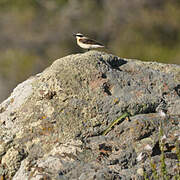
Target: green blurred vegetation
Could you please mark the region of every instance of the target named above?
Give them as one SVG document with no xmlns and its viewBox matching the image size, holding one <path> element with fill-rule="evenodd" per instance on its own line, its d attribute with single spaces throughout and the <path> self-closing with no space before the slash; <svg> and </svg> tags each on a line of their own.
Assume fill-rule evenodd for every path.
<svg viewBox="0 0 180 180">
<path fill-rule="evenodd" d="M 32 75 L 32 70 L 36 64 L 37 62 L 37 58 L 35 55 L 29 54 L 27 53 L 29 52 L 24 52 L 20 50 L 19 51 L 15 50 L 7 50 L 7 51 L 3 53 L 1 57 L 3 60 L 4 61 L 0 61 L 0 68 L 1 76 L 6 79 L 14 79 L 16 83 L 17 82 L 20 82 L 24 80 L 24 78 L 27 78 Z M 17 58 L 18 60 L 18 61 L 16 60 Z M 26 76 L 26 77 L 23 76 L 27 75 Z"/>
<path fill-rule="evenodd" d="M 8 89 L 7 94 L 18 83 L 24 80 L 31 75 L 39 72 L 52 63 L 56 59 L 69 54 L 83 52 L 85 52 L 76 45 L 75 39 L 72 36 L 72 32 L 79 32 L 98 40 L 103 43 L 108 47 L 108 52 L 122 57 L 138 59 L 146 61 L 157 61 L 167 63 L 171 63 L 180 64 L 180 0 L 141 0 L 143 1 L 135 0 L 131 1 L 121 0 L 115 0 L 113 1 L 105 0 L 30 0 L 26 1 L 22 0 L 0 0 L 0 26 L 1 30 L 0 37 L 0 77 L 8 82 Z"/>
</svg>

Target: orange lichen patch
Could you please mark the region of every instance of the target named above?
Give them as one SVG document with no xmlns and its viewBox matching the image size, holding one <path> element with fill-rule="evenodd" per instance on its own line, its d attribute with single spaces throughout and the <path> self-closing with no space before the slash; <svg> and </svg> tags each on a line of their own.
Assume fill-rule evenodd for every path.
<svg viewBox="0 0 180 180">
<path fill-rule="evenodd" d="M 101 86 L 106 82 L 107 82 L 107 79 L 103 77 L 103 74 L 99 72 L 97 73 L 98 72 L 94 72 L 91 76 L 90 78 L 89 85 L 90 88 L 93 89 L 99 88 Z"/>
<path fill-rule="evenodd" d="M 100 149 L 100 153 L 106 156 L 110 155 L 108 153 L 110 152 L 103 149 L 101 151 Z"/>
<path fill-rule="evenodd" d="M 89 82 L 89 86 L 91 89 L 95 89 L 102 86 L 106 81 L 107 83 L 107 79 L 100 78 L 96 78 L 98 79 L 95 79 Z"/>
<path fill-rule="evenodd" d="M 151 165 L 153 169 L 156 169 L 156 165 L 153 161 L 151 164 Z"/>
<path fill-rule="evenodd" d="M 130 118 L 128 117 L 125 118 L 126 121 L 130 121 Z"/>
<path fill-rule="evenodd" d="M 134 134 L 135 131 L 134 127 L 130 127 L 129 130 L 130 135 Z"/>
<path fill-rule="evenodd" d="M 171 146 L 167 149 L 174 153 L 178 152 L 177 151 L 177 148 L 175 146 Z"/>
<path fill-rule="evenodd" d="M 139 91 L 138 91 L 135 93 L 137 97 L 139 97 L 143 95 L 143 92 Z"/>
<path fill-rule="evenodd" d="M 0 180 L 5 180 L 4 176 L 1 175 L 0 178 Z"/>
<path fill-rule="evenodd" d="M 39 117 L 41 118 L 39 119 L 43 120 L 47 118 L 46 116 Z"/>
<path fill-rule="evenodd" d="M 147 126 L 145 124 L 138 121 L 137 121 L 135 122 L 137 126 L 134 128 L 139 129 L 143 129 L 143 127 Z"/>
<path fill-rule="evenodd" d="M 119 98 L 115 98 L 113 101 L 114 104 L 118 104 L 120 100 Z"/>
<path fill-rule="evenodd" d="M 147 114 L 147 116 L 152 118 L 160 116 L 155 113 L 149 113 L 151 114 Z"/>
<path fill-rule="evenodd" d="M 42 135 L 48 135 L 54 132 L 54 128 L 52 124 L 48 123 L 44 124 L 42 124 L 40 128 L 39 133 Z"/>
<path fill-rule="evenodd" d="M 112 153 L 112 147 L 110 146 L 108 146 L 104 143 L 99 145 L 99 150 L 100 154 L 105 156 L 109 156 L 109 153 Z"/>
<path fill-rule="evenodd" d="M 163 89 L 164 91 L 168 91 L 169 88 L 168 87 L 166 83 L 163 84 Z"/>
<path fill-rule="evenodd" d="M 44 95 L 45 90 L 39 90 L 40 95 Z"/>
<path fill-rule="evenodd" d="M 10 102 L 13 103 L 14 102 L 14 98 L 11 98 Z"/>
<path fill-rule="evenodd" d="M 115 98 L 113 101 L 114 104 L 118 104 L 119 102 L 119 98 Z"/>
</svg>

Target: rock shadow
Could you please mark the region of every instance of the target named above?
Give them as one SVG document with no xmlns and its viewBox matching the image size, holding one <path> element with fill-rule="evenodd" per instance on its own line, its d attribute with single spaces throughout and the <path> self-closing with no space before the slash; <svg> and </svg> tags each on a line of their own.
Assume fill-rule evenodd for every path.
<svg viewBox="0 0 180 180">
<path fill-rule="evenodd" d="M 121 71 L 119 67 L 127 63 L 128 62 L 123 59 L 116 57 L 115 57 L 111 60 L 109 60 L 107 61 L 109 65 L 110 65 L 112 69 L 115 69 Z"/>
<path fill-rule="evenodd" d="M 109 67 L 109 68 L 119 70 L 117 71 L 121 71 L 120 66 L 121 66 L 127 63 L 128 62 L 123 59 L 119 58 L 115 56 L 113 59 L 110 59 L 106 61 L 102 58 L 101 57 L 100 61 Z"/>
<path fill-rule="evenodd" d="M 179 97 L 180 95 L 180 84 L 178 84 L 174 89 L 178 95 Z"/>
</svg>

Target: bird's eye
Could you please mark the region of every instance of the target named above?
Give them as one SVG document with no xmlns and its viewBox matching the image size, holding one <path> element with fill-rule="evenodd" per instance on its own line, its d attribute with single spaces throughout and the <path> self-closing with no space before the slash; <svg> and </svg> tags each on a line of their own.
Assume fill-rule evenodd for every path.
<svg viewBox="0 0 180 180">
<path fill-rule="evenodd" d="M 82 37 L 84 36 L 80 34 L 79 34 L 75 36 Z"/>
</svg>

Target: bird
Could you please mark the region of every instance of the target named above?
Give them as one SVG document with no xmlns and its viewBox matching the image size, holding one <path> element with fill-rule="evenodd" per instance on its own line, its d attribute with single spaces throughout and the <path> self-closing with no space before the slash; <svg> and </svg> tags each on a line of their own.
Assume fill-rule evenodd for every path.
<svg viewBox="0 0 180 180">
<path fill-rule="evenodd" d="M 77 40 L 77 43 L 81 48 L 86 49 L 89 51 L 90 49 L 99 48 L 104 48 L 104 45 L 94 40 L 84 36 L 83 34 L 79 33 L 73 33 L 73 36 L 75 36 Z"/>
</svg>

